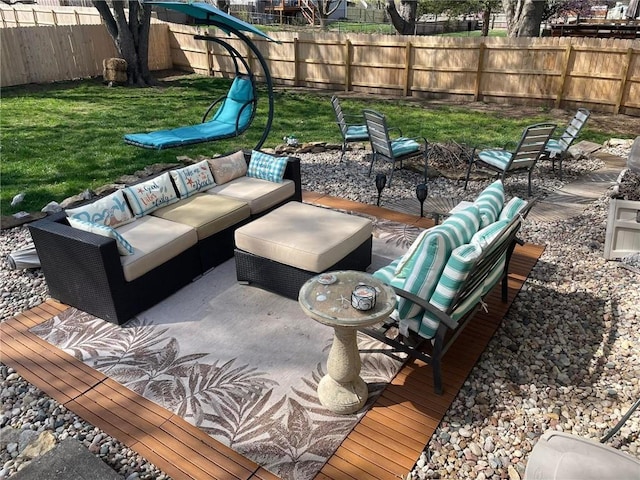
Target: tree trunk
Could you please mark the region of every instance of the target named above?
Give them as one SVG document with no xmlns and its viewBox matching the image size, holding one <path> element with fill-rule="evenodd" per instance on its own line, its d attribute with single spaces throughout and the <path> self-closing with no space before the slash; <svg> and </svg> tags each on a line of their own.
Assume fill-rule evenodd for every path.
<svg viewBox="0 0 640 480">
<path fill-rule="evenodd" d="M 412 35 L 415 33 L 415 25 L 417 10 L 417 0 L 401 0 L 400 5 L 400 12 L 397 11 L 394 0 L 386 0 L 385 9 L 395 29 L 399 34 Z"/>
<path fill-rule="evenodd" d="M 148 86 L 154 83 L 148 67 L 148 52 L 150 29 L 151 5 L 141 3 L 136 0 L 131 0 L 127 3 L 120 1 L 110 1 L 92 0 L 106 26 L 109 33 L 113 39 L 118 53 L 127 63 L 127 81 L 129 85 Z M 129 11 L 129 18 L 128 22 L 124 8 L 127 4 Z"/>
<path fill-rule="evenodd" d="M 486 38 L 489 34 L 491 15 L 491 7 L 487 6 L 483 12 L 482 17 L 482 30 L 481 35 Z"/>
<path fill-rule="evenodd" d="M 540 34 L 540 28 L 545 5 L 545 0 L 503 0 L 503 9 L 506 15 L 508 34 L 509 37 L 538 37 Z"/>
</svg>

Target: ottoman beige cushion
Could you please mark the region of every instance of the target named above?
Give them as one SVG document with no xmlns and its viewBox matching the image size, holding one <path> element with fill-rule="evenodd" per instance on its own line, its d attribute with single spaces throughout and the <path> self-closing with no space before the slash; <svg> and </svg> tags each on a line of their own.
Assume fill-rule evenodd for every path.
<svg viewBox="0 0 640 480">
<path fill-rule="evenodd" d="M 152 215 L 161 218 L 193 227 L 197 233 L 199 241 L 247 219 L 251 215 L 248 203 L 226 197 L 211 195 L 201 193 L 184 199 L 177 203 L 154 211 Z"/>
<path fill-rule="evenodd" d="M 293 181 L 286 179 L 281 183 L 277 183 L 257 178 L 243 176 L 221 185 L 218 185 L 206 191 L 207 194 L 222 195 L 248 203 L 252 214 L 253 215 L 263 212 L 276 205 L 286 200 L 295 194 L 295 185 Z"/>
<path fill-rule="evenodd" d="M 128 281 L 132 281 L 183 252 L 197 243 L 197 234 L 194 228 L 187 225 L 166 220 L 151 215 L 147 215 L 131 223 L 120 226 L 117 230 L 131 245 L 134 249 L 133 255 L 119 257 L 123 267 L 124 278 Z"/>
<path fill-rule="evenodd" d="M 346 256 L 372 236 L 372 222 L 367 219 L 297 202 L 289 202 L 258 219 L 237 229 L 235 233 L 235 239 L 237 248 L 253 254 L 307 271 L 320 273 L 328 269 Z"/>
</svg>

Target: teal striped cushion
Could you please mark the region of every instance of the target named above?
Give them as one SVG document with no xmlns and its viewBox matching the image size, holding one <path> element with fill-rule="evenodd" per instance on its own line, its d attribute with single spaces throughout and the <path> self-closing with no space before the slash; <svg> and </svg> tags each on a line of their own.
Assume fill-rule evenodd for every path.
<svg viewBox="0 0 640 480">
<path fill-rule="evenodd" d="M 452 215 L 437 228 L 444 228 L 451 236 L 456 246 L 469 242 L 472 237 L 478 230 L 480 223 L 480 216 L 479 209 L 474 205 L 469 205 L 468 207 Z M 416 257 L 416 253 L 420 247 L 425 237 L 429 234 L 430 230 L 424 230 L 416 239 L 405 254 L 401 259 L 396 269 L 396 275 L 405 279 L 414 266 Z"/>
<path fill-rule="evenodd" d="M 430 298 L 450 254 L 454 247 L 452 240 L 445 230 L 439 226 L 429 230 L 429 234 L 424 239 L 420 249 L 416 252 L 414 265 L 408 273 L 402 288 L 424 299 Z M 400 297 L 397 307 L 399 319 L 413 317 L 422 312 L 422 308 L 412 302 Z"/>
<path fill-rule="evenodd" d="M 353 125 L 348 127 L 345 136 L 346 140 L 368 140 L 369 136 L 368 135 L 368 130 L 366 125 Z"/>
<path fill-rule="evenodd" d="M 471 239 L 470 243 L 478 245 L 482 249 L 486 248 L 502 231 L 510 221 L 505 219 L 497 221 L 486 227 L 478 231 Z"/>
<path fill-rule="evenodd" d="M 545 150 L 551 153 L 552 158 L 559 154 L 563 153 L 569 146 L 567 142 L 554 139 L 549 139 L 545 146 Z"/>
<path fill-rule="evenodd" d="M 504 205 L 505 198 L 504 187 L 501 180 L 497 180 L 484 189 L 478 196 L 474 202 L 475 205 L 479 208 L 481 220 L 480 227 L 482 228 L 489 225 L 497 220 Z"/>
<path fill-rule="evenodd" d="M 377 278 L 386 284 L 402 288 L 404 284 L 404 280 L 396 277 L 395 272 L 397 265 L 401 259 L 396 259 L 390 264 L 380 269 L 373 273 L 373 277 Z"/>
<path fill-rule="evenodd" d="M 461 285 L 467 278 L 471 269 L 482 252 L 481 248 L 475 244 L 466 244 L 454 249 L 444 269 L 433 294 L 430 300 L 431 304 L 443 311 L 447 311 L 451 304 Z"/>
<path fill-rule="evenodd" d="M 506 251 L 501 258 L 498 264 L 494 269 L 485 279 L 482 290 L 482 296 L 486 295 L 494 286 L 501 277 L 503 273 L 506 261 Z"/>
<path fill-rule="evenodd" d="M 496 149 L 482 150 L 478 154 L 479 159 L 486 163 L 502 170 L 504 170 L 511 159 L 512 155 L 510 152 L 504 150 Z"/>
<path fill-rule="evenodd" d="M 420 148 L 420 144 L 413 140 L 408 138 L 401 137 L 396 139 L 391 142 L 391 149 L 394 156 L 396 157 L 408 154 L 413 152 L 417 152 Z"/>
<path fill-rule="evenodd" d="M 527 205 L 527 201 L 524 200 L 518 197 L 513 197 L 503 208 L 499 216 L 499 220 L 510 220 Z"/>
</svg>

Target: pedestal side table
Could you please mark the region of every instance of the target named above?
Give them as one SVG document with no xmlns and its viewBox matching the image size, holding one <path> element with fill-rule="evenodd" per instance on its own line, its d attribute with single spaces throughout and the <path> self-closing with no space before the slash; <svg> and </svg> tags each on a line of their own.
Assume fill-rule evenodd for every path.
<svg viewBox="0 0 640 480">
<path fill-rule="evenodd" d="M 307 316 L 334 329 L 334 338 L 327 362 L 327 375 L 320 380 L 318 387 L 319 399 L 323 406 L 336 413 L 343 414 L 353 413 L 361 409 L 367 401 L 368 391 L 365 381 L 360 377 L 361 361 L 357 343 L 357 330 L 380 322 L 389 316 L 395 307 L 396 298 L 394 290 L 367 273 L 356 271 L 336 271 L 314 276 L 301 287 L 299 295 L 299 304 Z M 369 285 L 376 289 L 376 302 L 374 307 L 368 310 L 358 310 L 351 305 L 351 293 L 359 285 Z"/>
</svg>

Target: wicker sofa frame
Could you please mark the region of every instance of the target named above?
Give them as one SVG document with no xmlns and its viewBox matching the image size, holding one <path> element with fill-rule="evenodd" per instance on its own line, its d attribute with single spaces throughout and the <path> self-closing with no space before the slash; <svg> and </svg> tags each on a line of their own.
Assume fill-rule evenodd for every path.
<svg viewBox="0 0 640 480">
<path fill-rule="evenodd" d="M 390 318 L 381 325 L 360 329 L 366 334 L 393 347 L 395 352 L 403 352 L 432 366 L 434 382 L 434 391 L 438 394 L 442 394 L 443 390 L 441 370 L 441 360 L 453 343 L 475 315 L 482 304 L 482 298 L 460 319 L 454 320 L 451 316 L 454 311 L 463 304 L 476 289 L 481 288 L 487 278 L 501 266 L 502 258 L 506 258 L 502 273 L 497 283 L 501 281 L 501 296 L 504 303 L 508 301 L 508 275 L 510 259 L 517 244 L 524 244 L 517 235 L 535 200 L 532 200 L 507 224 L 503 230 L 484 250 L 474 264 L 467 278 L 459 287 L 449 308 L 445 311 L 441 311 L 426 300 L 400 288 L 393 287 L 397 295 L 413 302 L 439 319 L 440 323 L 435 335 L 430 341 L 412 332 L 409 339 L 397 333 L 399 325 L 397 320 Z"/>
<path fill-rule="evenodd" d="M 312 272 L 288 265 L 235 248 L 235 254 L 237 281 L 256 285 L 290 299 L 297 300 L 300 288 L 306 281 L 322 272 Z M 365 271 L 371 263 L 372 255 L 372 236 L 342 259 L 324 271 L 337 270 L 354 270 Z"/>
<path fill-rule="evenodd" d="M 233 257 L 235 245 L 234 240 L 235 229 L 245 223 L 261 216 L 289 201 L 301 201 L 302 196 L 299 158 L 290 157 L 284 177 L 293 181 L 296 187 L 293 196 L 265 211 L 202 240 L 197 244 L 131 282 L 125 280 L 119 254 L 114 240 L 70 227 L 63 212 L 49 216 L 30 225 L 29 229 L 39 257 L 50 295 L 59 301 L 116 324 L 122 324 L 140 312 L 156 304 L 200 276 L 208 270 Z M 250 153 L 244 153 L 248 162 Z"/>
</svg>

